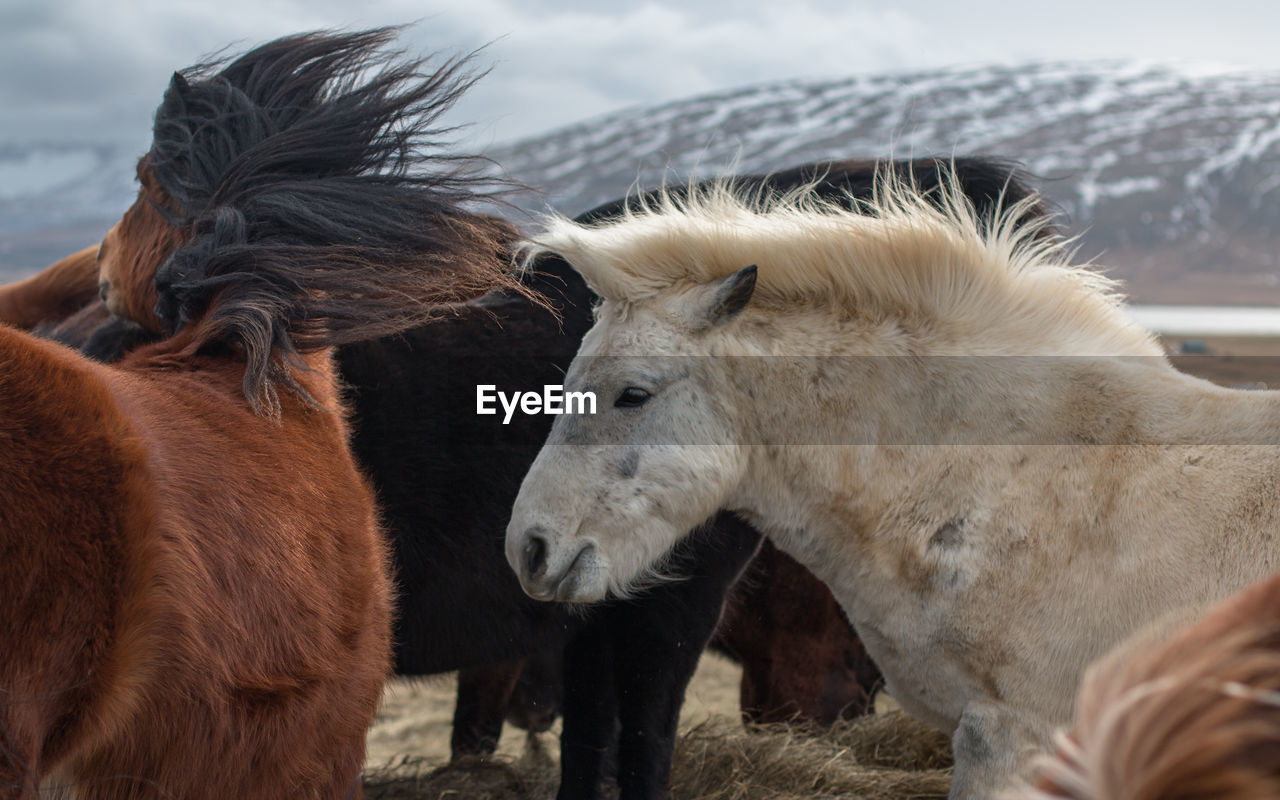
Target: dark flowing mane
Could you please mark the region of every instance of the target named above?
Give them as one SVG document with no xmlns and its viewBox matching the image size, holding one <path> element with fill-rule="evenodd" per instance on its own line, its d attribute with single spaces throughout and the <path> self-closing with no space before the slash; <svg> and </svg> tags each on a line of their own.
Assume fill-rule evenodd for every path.
<svg viewBox="0 0 1280 800">
<path fill-rule="evenodd" d="M 153 147 L 138 168 L 162 194 L 149 200 L 185 238 L 155 275 L 156 313 L 172 332 L 194 323 L 196 348 L 222 343 L 241 347 L 248 361 L 244 388 L 251 403 L 274 405 L 274 381 L 301 391 L 287 368 L 303 352 L 392 333 L 424 320 L 425 304 L 466 298 L 498 285 L 513 285 L 506 248 L 514 233 L 504 222 L 463 208 L 493 183 L 478 173 L 479 158 L 442 154 L 439 140 L 452 130 L 438 126 L 439 116 L 476 80 L 465 57 L 449 59 L 437 68 L 387 48 L 398 30 L 386 28 L 356 33 L 311 33 L 275 40 L 232 60 L 200 64 L 175 74 L 155 115 Z"/>
</svg>

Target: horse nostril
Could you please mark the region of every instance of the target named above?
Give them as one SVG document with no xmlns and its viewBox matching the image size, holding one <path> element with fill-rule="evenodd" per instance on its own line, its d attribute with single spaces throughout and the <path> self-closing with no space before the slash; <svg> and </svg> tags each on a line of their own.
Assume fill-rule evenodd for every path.
<svg viewBox="0 0 1280 800">
<path fill-rule="evenodd" d="M 106 301 L 110 290 L 110 282 L 105 280 L 99 282 L 99 296 L 101 300 Z"/>
<path fill-rule="evenodd" d="M 528 539 L 523 551 L 526 570 L 529 577 L 536 577 L 545 567 L 548 547 L 545 538 L 531 531 L 528 535 Z"/>
</svg>

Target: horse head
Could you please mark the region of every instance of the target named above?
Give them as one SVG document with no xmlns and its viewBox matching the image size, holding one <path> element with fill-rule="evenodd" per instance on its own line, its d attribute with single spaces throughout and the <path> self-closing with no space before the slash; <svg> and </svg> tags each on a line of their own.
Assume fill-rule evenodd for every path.
<svg viewBox="0 0 1280 800">
<path fill-rule="evenodd" d="M 257 410 L 275 408 L 277 383 L 307 396 L 293 376 L 307 352 L 399 331 L 426 320 L 428 306 L 468 298 L 499 285 L 529 294 L 508 270 L 507 244 L 514 232 L 504 221 L 466 209 L 462 204 L 482 197 L 489 181 L 479 174 L 479 161 L 440 153 L 438 118 L 475 79 L 464 71 L 466 59 L 452 59 L 429 71 L 424 60 L 403 61 L 386 48 L 394 28 L 353 34 L 309 34 L 269 43 L 232 61 L 198 65 L 175 74 L 156 113 L 152 147 L 139 163 L 140 196 L 104 241 L 99 258 L 102 295 L 111 311 L 165 336 L 183 332 L 186 353 L 227 345 L 246 357 L 245 395 Z"/>
</svg>

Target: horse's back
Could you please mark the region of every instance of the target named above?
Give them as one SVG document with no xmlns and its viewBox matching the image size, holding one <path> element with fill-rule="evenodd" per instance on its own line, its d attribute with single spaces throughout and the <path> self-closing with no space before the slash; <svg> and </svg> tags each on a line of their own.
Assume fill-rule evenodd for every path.
<svg viewBox="0 0 1280 800">
<path fill-rule="evenodd" d="M 156 523 L 163 536 L 164 571 L 186 576 L 185 586 L 175 590 L 174 607 L 185 600 L 184 621 L 202 648 L 238 654 L 226 662 L 224 679 L 246 691 L 273 690 L 279 674 L 332 680 L 342 668 L 330 655 L 367 634 L 369 604 L 389 608 L 385 547 L 376 522 L 373 494 L 347 449 L 345 424 L 335 408 L 309 408 L 299 398 L 283 397 L 280 419 L 256 415 L 239 395 L 240 385 L 234 374 L 219 388 L 208 367 L 188 382 L 169 374 L 155 381 L 144 368 L 123 373 L 131 417 L 147 442 L 150 473 L 157 488 Z"/>
<path fill-rule="evenodd" d="M 0 719 L 25 747 L 11 763 L 22 765 L 16 779 L 53 770 L 83 786 L 135 775 L 101 796 L 137 796 L 148 785 L 180 797 L 264 797 L 313 792 L 318 775 L 334 775 L 333 796 L 346 796 L 361 769 L 350 743 L 361 741 L 388 669 L 390 605 L 385 548 L 376 525 L 371 494 L 345 448 L 345 426 L 337 411 L 295 407 L 291 398 L 279 420 L 256 416 L 243 401 L 236 373 L 186 375 L 133 363 L 119 370 L 92 363 L 58 346 L 3 328 L 0 332 L 0 492 L 0 553 L 1 650 L 23 654 L 0 664 L 1 687 L 9 696 L 50 698 L 28 715 L 13 705 Z M 262 759 L 254 775 L 227 776 L 226 759 Z"/>
<path fill-rule="evenodd" d="M 119 677 L 110 655 L 118 643 L 116 623 L 123 611 L 123 599 L 134 565 L 126 541 L 148 528 L 150 511 L 141 488 L 145 479 L 145 454 L 92 363 L 60 347 L 0 325 L 0 554 L 0 652 L 0 690 L 13 701 L 2 716 L 13 730 L 15 746 L 23 749 L 8 766 L 0 765 L 0 777 L 17 763 L 36 770 L 40 763 L 56 762 L 77 735 L 87 715 L 109 718 L 118 709 L 94 704 Z"/>
<path fill-rule="evenodd" d="M 101 367 L 62 347 L 0 325 L 0 489 L 7 500 L 0 512 L 5 537 L 13 548 L 16 541 L 74 547 L 73 539 L 99 539 L 86 533 L 131 529 L 141 524 L 137 480 L 145 469 L 145 451 L 101 376 Z"/>
</svg>

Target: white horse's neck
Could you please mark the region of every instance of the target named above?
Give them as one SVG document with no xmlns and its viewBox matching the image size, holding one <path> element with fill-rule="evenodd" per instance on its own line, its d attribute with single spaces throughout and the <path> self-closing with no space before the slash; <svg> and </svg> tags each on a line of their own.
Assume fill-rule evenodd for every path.
<svg viewBox="0 0 1280 800">
<path fill-rule="evenodd" d="M 755 387 L 743 441 L 756 445 L 747 478 L 731 505 L 754 519 L 782 545 L 821 575 L 854 555 L 866 557 L 869 539 L 891 519 L 901 528 L 904 499 L 913 494 L 941 515 L 980 513 L 982 476 L 1015 473 L 1030 451 L 1084 446 L 1274 444 L 1280 427 L 1280 392 L 1230 391 L 1178 372 L 1161 356 L 921 356 L 921 336 L 902 333 L 896 338 L 879 330 L 836 337 L 824 356 L 736 359 L 739 385 Z M 787 342 L 777 337 L 775 328 L 757 352 L 820 352 L 813 336 Z M 941 352 L 965 352 L 965 347 L 936 341 L 931 348 Z M 765 402 L 758 398 L 762 386 L 787 395 Z M 929 518 L 919 524 L 942 530 L 949 520 Z M 849 355 L 877 348 L 891 356 Z"/>
<path fill-rule="evenodd" d="M 735 359 L 736 379 L 755 388 L 743 437 L 751 446 L 746 476 L 728 503 L 831 587 L 905 709 L 946 729 L 957 724 L 967 703 L 1005 697 L 1040 744 L 1071 717 L 1071 692 L 1041 692 L 1041 683 L 1073 687 L 1083 666 L 1137 629 L 1180 607 L 1203 607 L 1280 566 L 1277 556 L 1255 529 L 1280 530 L 1280 446 L 1280 392 L 1229 391 L 1179 373 L 1161 357 L 944 359 L 899 356 L 875 358 Z M 1045 637 L 1066 629 L 1060 650 L 1044 647 Z M 1210 571 L 1200 565 L 1223 562 L 1225 552 L 1231 565 Z"/>
</svg>

